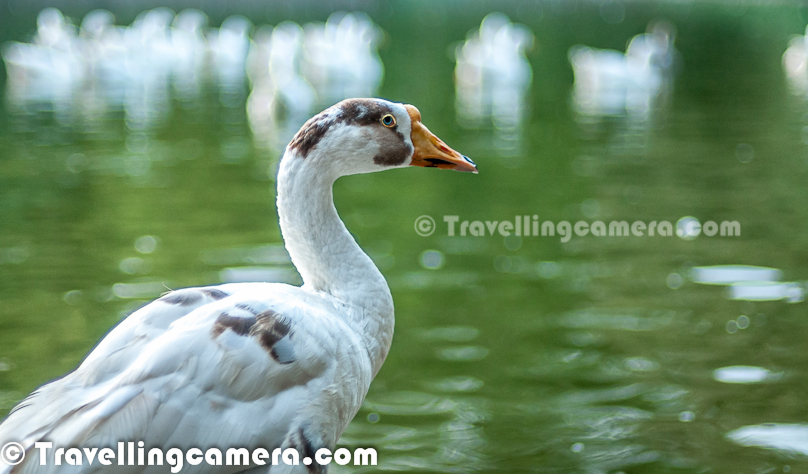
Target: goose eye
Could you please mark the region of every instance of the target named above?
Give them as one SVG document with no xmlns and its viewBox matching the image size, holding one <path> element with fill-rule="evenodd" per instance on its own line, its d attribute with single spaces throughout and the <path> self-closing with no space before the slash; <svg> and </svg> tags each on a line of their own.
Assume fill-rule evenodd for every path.
<svg viewBox="0 0 808 474">
<path fill-rule="evenodd" d="M 384 126 L 390 128 L 396 125 L 396 121 L 393 115 L 389 114 L 388 114 L 383 117 L 381 121 Z"/>
</svg>

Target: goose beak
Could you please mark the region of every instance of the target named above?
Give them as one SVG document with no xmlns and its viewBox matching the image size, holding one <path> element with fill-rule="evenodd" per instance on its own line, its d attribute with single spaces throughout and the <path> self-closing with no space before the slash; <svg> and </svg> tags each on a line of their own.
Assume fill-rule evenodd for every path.
<svg viewBox="0 0 808 474">
<path fill-rule="evenodd" d="M 466 172 L 479 173 L 476 165 L 472 160 L 449 147 L 439 138 L 428 130 L 420 121 L 420 113 L 414 106 L 406 105 L 412 123 L 411 139 L 415 149 L 412 159 L 411 166 L 432 167 Z"/>
</svg>

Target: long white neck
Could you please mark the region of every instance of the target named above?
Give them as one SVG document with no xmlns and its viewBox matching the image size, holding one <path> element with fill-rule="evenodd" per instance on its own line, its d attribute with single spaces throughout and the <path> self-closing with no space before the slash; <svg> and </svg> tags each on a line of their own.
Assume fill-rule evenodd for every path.
<svg viewBox="0 0 808 474">
<path fill-rule="evenodd" d="M 386 281 L 371 259 L 363 252 L 340 219 L 334 206 L 332 190 L 336 177 L 325 170 L 318 170 L 314 164 L 314 151 L 305 158 L 296 155 L 293 150 L 287 150 L 281 162 L 277 182 L 277 202 L 281 232 L 287 249 L 307 289 L 331 295 L 347 308 L 341 315 L 365 342 L 376 375 L 391 345 L 394 322 L 393 301 Z"/>
</svg>

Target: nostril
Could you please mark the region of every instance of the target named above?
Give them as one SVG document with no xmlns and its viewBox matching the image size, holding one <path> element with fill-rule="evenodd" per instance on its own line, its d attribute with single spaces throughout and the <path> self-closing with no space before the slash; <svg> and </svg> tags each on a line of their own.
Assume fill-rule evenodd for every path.
<svg viewBox="0 0 808 474">
<path fill-rule="evenodd" d="M 475 166 L 477 165 L 468 157 L 464 155 L 461 156 L 469 163 Z"/>
</svg>

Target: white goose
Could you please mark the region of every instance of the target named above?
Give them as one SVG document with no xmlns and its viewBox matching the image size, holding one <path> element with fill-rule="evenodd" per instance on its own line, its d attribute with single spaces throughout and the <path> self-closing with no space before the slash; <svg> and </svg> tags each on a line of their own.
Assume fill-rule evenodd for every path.
<svg viewBox="0 0 808 474">
<path fill-rule="evenodd" d="M 604 50 L 578 45 L 571 48 L 567 54 L 574 72 L 573 105 L 577 112 L 584 116 L 618 116 L 626 114 L 644 119 L 650 111 L 657 97 L 667 91 L 671 84 L 678 54 L 674 46 L 675 28 L 667 22 L 656 22 L 649 25 L 648 33 L 635 36 L 629 43 L 625 53 L 612 50 Z"/>
<path fill-rule="evenodd" d="M 13 467 L 0 461 L 0 473 L 85 472 L 167 472 L 167 466 L 101 466 L 97 461 L 90 466 L 40 465 L 36 441 L 51 441 L 54 447 L 114 447 L 118 441 L 143 441 L 147 451 L 150 447 L 209 448 L 296 448 L 302 460 L 324 447 L 332 450 L 362 403 L 371 382 L 387 357 L 393 334 L 394 316 L 392 296 L 382 274 L 356 243 L 337 214 L 332 197 L 332 184 L 341 176 L 415 166 L 478 172 L 473 162 L 445 145 L 422 124 L 416 107 L 375 99 L 348 99 L 310 119 L 287 146 L 278 174 L 277 206 L 285 245 L 304 282 L 302 288 L 276 283 L 247 283 L 175 290 L 133 313 L 108 334 L 74 372 L 37 390 L 15 408 L 0 426 L 0 446 L 12 440 L 21 444 L 28 454 L 22 463 Z M 250 468 L 267 473 L 267 467 L 211 466 L 185 466 L 185 472 L 236 472 Z M 271 472 L 324 472 L 326 468 L 315 464 L 271 467 Z"/>
</svg>

